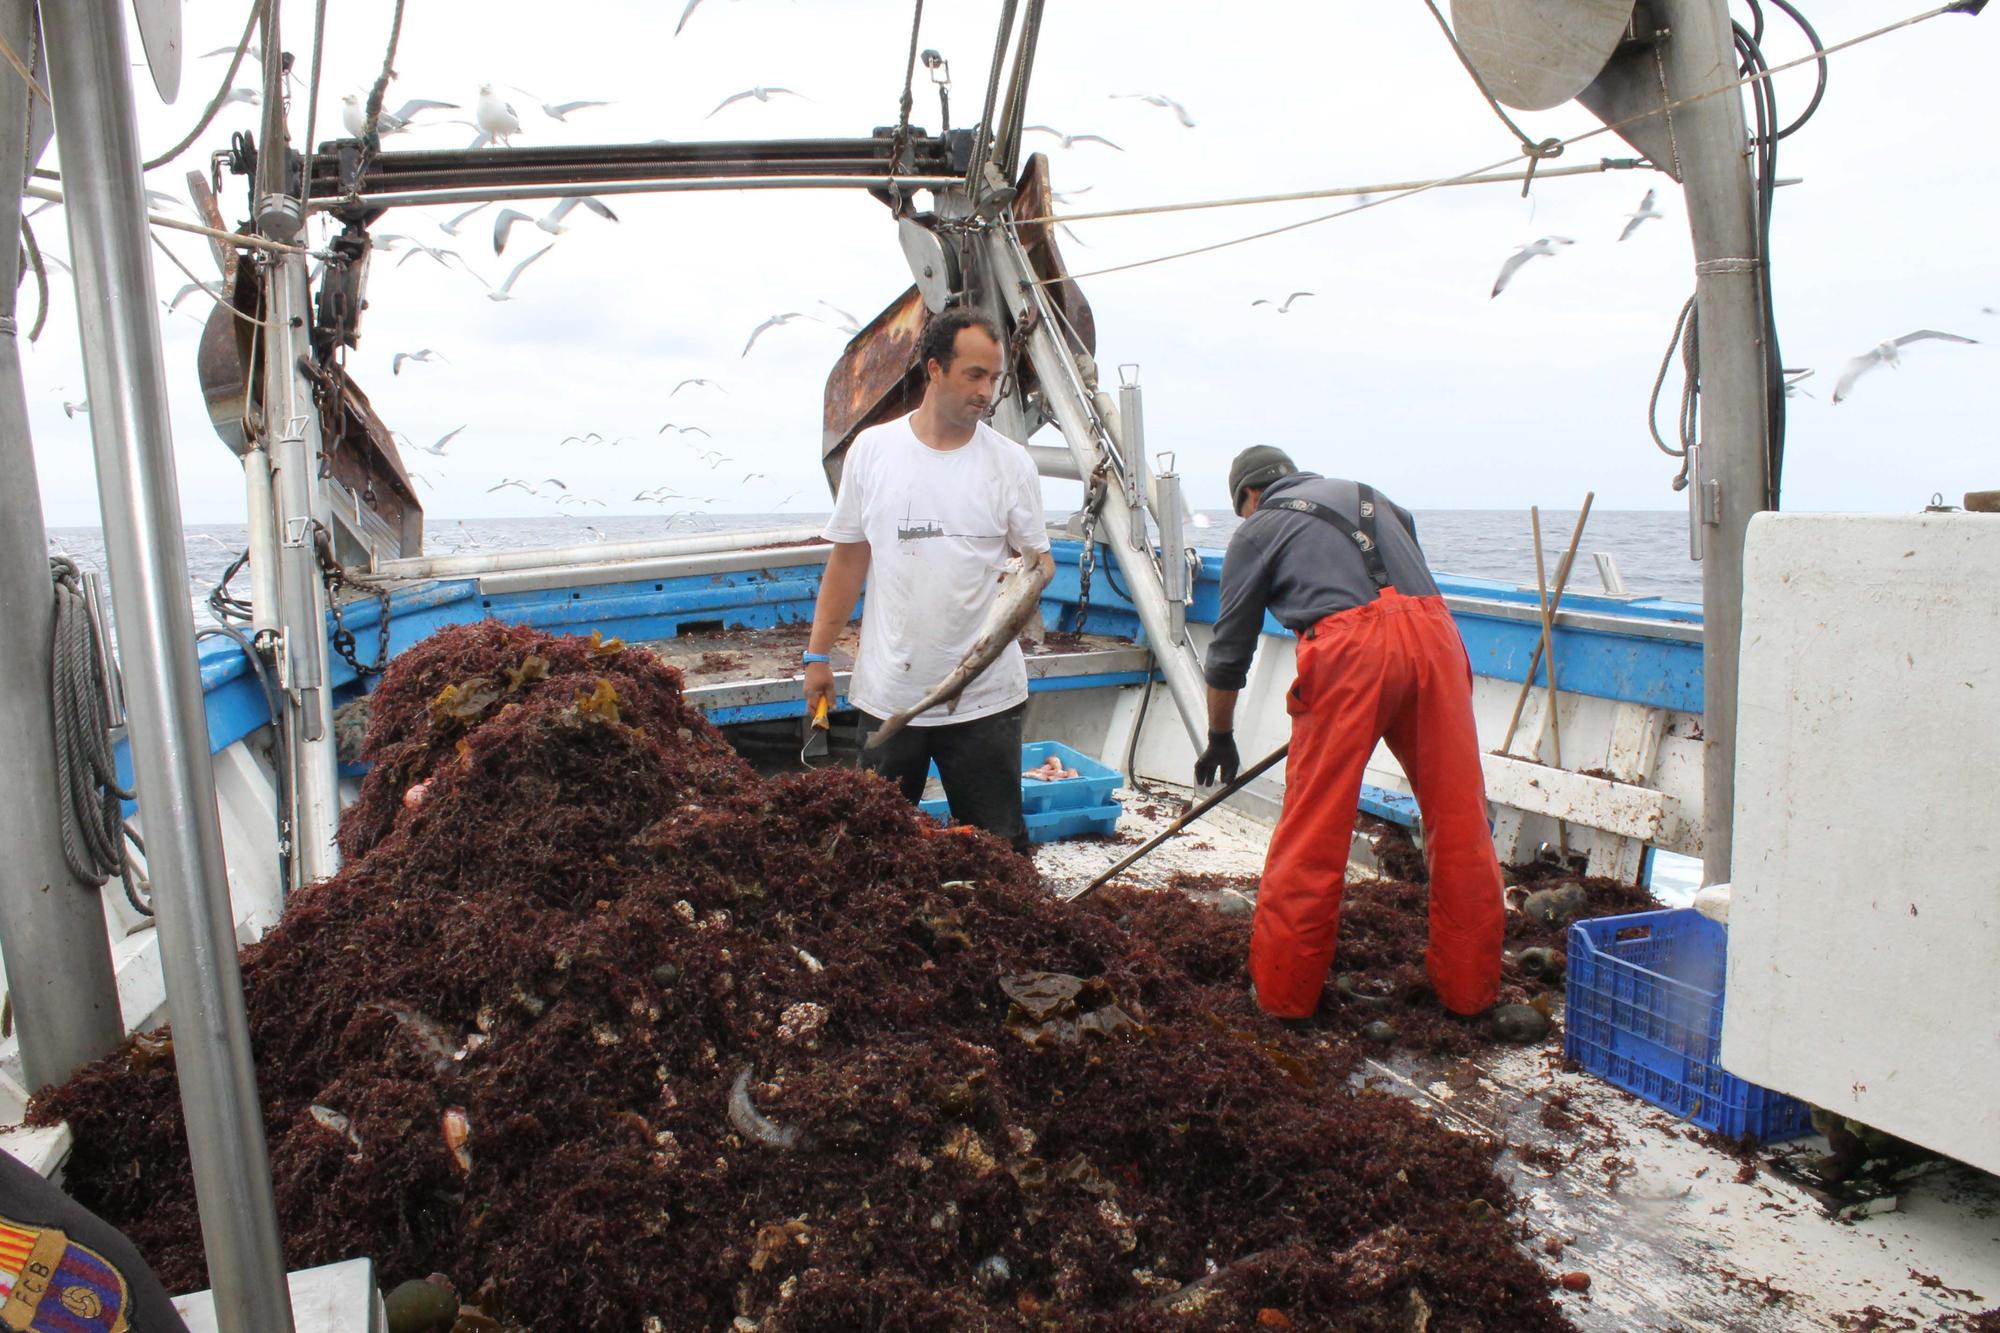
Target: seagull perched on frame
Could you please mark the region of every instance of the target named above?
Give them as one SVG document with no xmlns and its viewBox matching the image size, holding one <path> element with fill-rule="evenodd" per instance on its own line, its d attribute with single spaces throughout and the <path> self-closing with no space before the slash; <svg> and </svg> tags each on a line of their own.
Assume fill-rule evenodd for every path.
<svg viewBox="0 0 2000 1333">
<path fill-rule="evenodd" d="M 1892 368 L 1900 368 L 1901 348 L 1922 340 L 1938 340 L 1962 344 L 1976 344 L 1978 340 L 1934 330 L 1918 330 L 1900 337 L 1880 343 L 1873 349 L 1849 361 L 1843 371 L 1832 394 L 1832 402 L 1837 405 L 1849 396 L 1857 380 L 1863 375 L 1877 366 L 1886 364 Z"/>
<path fill-rule="evenodd" d="M 510 144 L 511 136 L 520 132 L 521 126 L 516 110 L 495 92 L 492 84 L 481 84 L 475 112 L 475 124 L 482 134 L 474 146 L 481 146 L 488 142 L 497 142 L 504 145 Z"/>
</svg>

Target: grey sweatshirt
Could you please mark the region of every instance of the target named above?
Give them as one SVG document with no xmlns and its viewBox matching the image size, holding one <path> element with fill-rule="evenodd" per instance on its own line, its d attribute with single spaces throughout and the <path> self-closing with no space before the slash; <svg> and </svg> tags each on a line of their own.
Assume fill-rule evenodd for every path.
<svg viewBox="0 0 2000 1333">
<path fill-rule="evenodd" d="M 1220 690 L 1242 689 L 1267 609 L 1285 627 L 1299 633 L 1326 616 L 1374 601 L 1375 589 L 1354 541 L 1320 517 L 1289 510 L 1259 509 L 1236 529 L 1227 548 L 1221 580 L 1220 605 L 1205 666 L 1206 683 Z M 1396 591 L 1407 596 L 1435 596 L 1438 591 L 1416 539 L 1411 515 L 1378 492 L 1377 542 Z M 1269 485 L 1264 498 L 1305 498 L 1322 504 L 1351 519 L 1360 513 L 1357 483 L 1299 471 Z"/>
</svg>

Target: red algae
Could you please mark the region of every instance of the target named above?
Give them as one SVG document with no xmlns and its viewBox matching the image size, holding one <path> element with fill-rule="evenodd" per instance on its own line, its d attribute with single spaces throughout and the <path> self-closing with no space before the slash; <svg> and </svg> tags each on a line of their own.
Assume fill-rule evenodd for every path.
<svg viewBox="0 0 2000 1333">
<path fill-rule="evenodd" d="M 764 1329 L 1405 1330 L 1566 1329 L 1487 1144 L 1448 1131 L 1399 1098 L 1352 1087 L 1344 1014 L 1302 1039 L 1256 1014 L 1243 977 L 1247 924 L 1173 894 L 1114 889 L 1071 907 L 1042 891 L 1031 863 L 987 835 L 941 832 L 880 780 L 842 769 L 760 779 L 681 696 L 679 674 L 642 651 L 487 624 L 446 631 L 399 657 L 375 696 L 363 797 L 342 829 L 346 869 L 293 895 L 280 925 L 243 955 L 244 982 L 287 1263 L 297 1268 L 368 1254 L 385 1286 L 436 1271 L 510 1328 L 724 1330 L 740 1316 Z M 31 1119 L 72 1123 L 71 1192 L 130 1235 L 173 1290 L 207 1285 L 174 1072 L 155 1046 L 130 1046 L 35 1100 Z M 1386 883 L 1350 890 L 1340 964 L 1386 977 L 1419 1037 L 1422 889 Z"/>
</svg>

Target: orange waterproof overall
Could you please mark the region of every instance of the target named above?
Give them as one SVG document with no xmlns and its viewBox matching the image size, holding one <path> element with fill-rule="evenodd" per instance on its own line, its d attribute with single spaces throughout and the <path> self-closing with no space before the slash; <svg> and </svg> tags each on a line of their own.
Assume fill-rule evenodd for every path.
<svg viewBox="0 0 2000 1333">
<path fill-rule="evenodd" d="M 1385 587 L 1374 602 L 1325 617 L 1298 637 L 1296 679 L 1287 698 L 1293 729 L 1283 809 L 1270 843 L 1254 916 L 1249 968 L 1261 1006 L 1278 1017 L 1303 1017 L 1315 1012 L 1335 953 L 1342 893 L 1364 769 L 1378 741 L 1385 740 L 1409 778 L 1421 811 L 1429 872 L 1430 934 L 1426 963 L 1433 988 L 1448 1009 L 1475 1014 L 1497 997 L 1504 926 L 1501 874 L 1492 842 L 1471 698 L 1471 668 L 1453 619 L 1439 596 L 1407 597 Z"/>
</svg>

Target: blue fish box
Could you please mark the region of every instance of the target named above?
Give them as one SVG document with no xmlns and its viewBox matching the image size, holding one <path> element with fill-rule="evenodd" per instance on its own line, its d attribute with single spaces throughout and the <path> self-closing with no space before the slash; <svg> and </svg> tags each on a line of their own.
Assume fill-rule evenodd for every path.
<svg viewBox="0 0 2000 1333">
<path fill-rule="evenodd" d="M 1075 836 L 1107 835 L 1114 831 L 1122 808 L 1111 796 L 1122 780 L 1117 771 L 1059 741 L 1029 742 L 1022 747 L 1021 772 L 1039 767 L 1052 755 L 1059 757 L 1065 767 L 1075 770 L 1078 777 L 1048 781 L 1021 778 L 1024 817 L 1032 842 L 1047 842 Z M 944 798 L 920 801 L 919 809 L 943 823 L 949 819 L 949 804 Z M 936 777 L 935 764 L 930 775 Z"/>
<path fill-rule="evenodd" d="M 1673 909 L 1585 920 L 1572 924 L 1568 937 L 1564 1054 L 1606 1081 L 1709 1130 L 1731 1137 L 1766 1142 L 1795 1138 L 1811 1132 L 1809 1106 L 1798 1099 L 1751 1084 L 1726 1072 L 1718 1064 L 1726 971 L 1727 929 L 1692 909 Z"/>
</svg>

